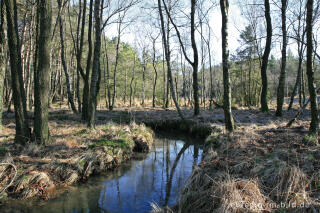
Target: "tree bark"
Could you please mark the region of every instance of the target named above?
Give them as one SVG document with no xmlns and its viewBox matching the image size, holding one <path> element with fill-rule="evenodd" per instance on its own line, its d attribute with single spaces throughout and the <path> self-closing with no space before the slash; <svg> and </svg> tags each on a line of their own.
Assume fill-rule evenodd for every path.
<svg viewBox="0 0 320 213">
<path fill-rule="evenodd" d="M 132 77 L 130 83 L 130 108 L 132 105 L 133 99 L 132 95 L 133 97 L 133 84 L 135 77 L 135 71 L 136 59 L 136 55 L 134 55 L 134 61 L 132 73 Z"/>
<path fill-rule="evenodd" d="M 10 56 L 11 77 L 13 102 L 14 102 L 15 118 L 16 129 L 15 142 L 22 144 L 25 144 L 30 138 L 30 132 L 28 122 L 26 107 L 26 103 L 25 92 L 23 86 L 23 81 L 21 61 L 20 48 L 18 32 L 17 13 L 17 9 L 16 0 L 10 1 L 5 1 L 7 18 L 7 29 L 8 45 Z M 9 102 L 9 107 L 11 104 Z"/>
<path fill-rule="evenodd" d="M 146 59 L 146 53 L 144 48 L 143 52 L 143 56 L 141 57 L 143 57 L 142 61 L 143 59 L 142 69 L 143 67 L 142 74 L 142 87 L 141 100 L 141 104 L 144 108 L 145 104 L 145 81 L 146 65 L 147 67 L 146 62 L 147 64 Z"/>
<path fill-rule="evenodd" d="M 37 33 L 36 56 L 36 65 L 34 75 L 34 83 L 35 87 L 34 91 L 35 95 L 35 112 L 34 129 L 35 137 L 38 143 L 42 143 L 44 144 L 48 143 L 49 139 L 48 114 L 48 101 L 50 78 L 49 80 L 50 72 L 50 60 L 51 38 L 51 28 L 52 8 L 52 4 L 51 0 L 38 0 L 37 16 Z"/>
<path fill-rule="evenodd" d="M 99 11 L 100 13 L 100 0 L 95 0 L 94 4 L 94 8 L 95 30 L 95 38 L 94 51 L 93 62 L 91 80 L 90 89 L 89 110 L 88 123 L 88 127 L 93 128 L 94 128 L 95 124 L 95 117 L 97 102 L 97 96 L 99 92 L 100 66 L 100 59 L 101 37 L 101 17 Z"/>
<path fill-rule="evenodd" d="M 156 89 L 158 74 L 156 64 L 156 49 L 155 44 L 156 40 L 154 38 L 153 43 L 153 63 L 152 63 L 154 70 L 155 73 L 154 74 L 153 91 L 152 100 L 152 107 L 155 108 L 155 107 Z"/>
<path fill-rule="evenodd" d="M 272 25 L 270 13 L 270 7 L 269 0 L 264 0 L 265 10 L 265 16 L 267 27 L 267 34 L 265 50 L 263 56 L 262 60 L 261 73 L 262 87 L 260 99 L 261 109 L 262 112 L 267 112 L 269 111 L 267 99 L 268 88 L 268 84 L 267 71 L 269 57 L 271 49 L 272 35 Z"/>
<path fill-rule="evenodd" d="M 3 102 L 4 98 L 3 95 L 5 75 L 5 53 L 4 28 L 4 1 L 1 1 L 0 4 L 0 131 L 2 128 L 3 123 L 2 120 L 3 104 L 4 104 Z"/>
<path fill-rule="evenodd" d="M 195 16 L 196 0 L 191 0 L 191 44 L 193 51 L 193 56 L 194 58 L 192 66 L 193 68 L 193 83 L 194 103 L 194 114 L 195 116 L 199 114 L 200 114 L 199 98 L 198 89 L 198 54 L 196 42 L 195 37 Z"/>
<path fill-rule="evenodd" d="M 222 53 L 223 73 L 224 95 L 224 105 L 225 125 L 227 130 L 231 132 L 233 131 L 235 127 L 234 124 L 234 120 L 232 115 L 231 102 L 231 89 L 230 85 L 229 68 L 229 60 L 228 39 L 228 14 L 229 4 L 228 0 L 220 0 L 220 5 L 222 17 Z"/>
<path fill-rule="evenodd" d="M 282 26 L 282 50 L 281 69 L 280 74 L 278 87 L 277 92 L 277 105 L 276 116 L 282 116 L 282 112 L 284 101 L 285 90 L 286 74 L 286 67 L 287 47 L 287 38 L 286 19 L 286 14 L 287 4 L 287 0 L 281 0 L 282 4 L 281 6 Z"/>
<path fill-rule="evenodd" d="M 83 71 L 82 65 L 81 64 L 83 48 L 84 34 L 85 26 L 86 10 L 87 6 L 87 2 L 88 1 L 84 0 L 83 5 L 82 13 L 81 28 L 80 36 L 80 41 L 77 47 L 77 54 L 76 58 L 77 62 L 77 90 L 78 108 L 79 112 L 83 111 L 82 110 L 81 106 L 80 91 L 79 86 L 80 88 L 80 76 L 78 75 L 82 75 L 83 78 L 86 74 Z M 79 18 L 80 18 L 81 11 L 79 9 Z M 82 116 L 84 119 L 83 113 Z M 77 40 L 78 42 L 79 40 L 79 39 Z M 79 21 L 81 20 L 77 20 Z"/>
<path fill-rule="evenodd" d="M 93 0 L 90 0 L 89 13 L 88 33 L 88 52 L 87 61 L 86 72 L 84 76 L 83 75 L 84 83 L 83 93 L 82 110 L 82 119 L 84 120 L 88 120 L 88 114 L 89 96 L 90 98 L 89 89 L 89 79 L 91 66 L 92 52 L 92 26 L 93 6 Z"/>
<path fill-rule="evenodd" d="M 319 119 L 317 101 L 317 95 L 316 90 L 314 84 L 313 60 L 313 7 L 313 0 L 308 0 L 306 5 L 307 9 L 306 30 L 307 28 L 307 66 L 306 64 L 307 69 L 308 85 L 310 95 L 311 111 L 311 121 L 309 130 L 310 134 L 318 134 L 319 128 Z"/>
</svg>

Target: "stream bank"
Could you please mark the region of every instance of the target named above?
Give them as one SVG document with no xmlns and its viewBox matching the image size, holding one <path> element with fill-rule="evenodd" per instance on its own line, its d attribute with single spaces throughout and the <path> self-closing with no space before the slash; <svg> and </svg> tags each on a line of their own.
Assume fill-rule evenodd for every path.
<svg viewBox="0 0 320 213">
<path fill-rule="evenodd" d="M 55 198 L 46 201 L 37 199 L 19 200 L 13 200 L 2 207 L 0 205 L 0 212 L 7 213 L 54 213 L 67 212 L 65 213 L 96 212 L 121 213 L 150 212 L 153 206 L 172 206 L 176 205 L 178 200 L 181 189 L 197 164 L 202 160 L 202 145 L 192 138 L 177 134 L 173 135 L 165 132 L 155 134 L 152 148 L 149 153 L 138 153 L 131 159 L 122 163 L 116 168 L 90 178 L 84 183 L 68 187 L 66 191 Z"/>
<path fill-rule="evenodd" d="M 50 126 L 53 142 L 46 146 L 30 143 L 25 146 L 20 146 L 12 143 L 9 136 L 6 144 L 4 141 L 1 145 L 2 162 L 11 163 L 15 166 L 2 165 L 0 168 L 1 172 L 0 181 L 2 188 L 11 182 L 15 175 L 15 168 L 17 171 L 16 177 L 13 182 L 1 196 L 1 201 L 5 202 L 6 198 L 23 199 L 34 197 L 38 197 L 45 200 L 57 196 L 57 192 L 63 192 L 63 189 L 71 185 L 86 181 L 91 176 L 96 175 L 111 169 L 118 167 L 121 163 L 130 159 L 138 152 L 149 152 L 152 148 L 154 132 L 142 124 L 119 125 L 111 122 L 100 126 L 93 130 L 87 129 L 85 126 L 78 123 L 69 123 L 56 121 L 50 123 Z"/>
</svg>

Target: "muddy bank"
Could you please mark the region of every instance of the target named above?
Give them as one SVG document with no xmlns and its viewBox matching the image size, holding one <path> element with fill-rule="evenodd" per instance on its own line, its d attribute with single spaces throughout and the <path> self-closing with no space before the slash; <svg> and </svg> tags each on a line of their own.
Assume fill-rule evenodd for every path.
<svg viewBox="0 0 320 213">
<path fill-rule="evenodd" d="M 4 202 L 7 198 L 22 199 L 34 197 L 39 197 L 46 200 L 56 195 L 57 189 L 62 192 L 64 187 L 86 181 L 90 176 L 99 174 L 107 170 L 113 169 L 123 162 L 133 157 L 136 152 L 149 152 L 153 143 L 153 131 L 141 124 L 120 125 L 112 123 L 100 125 L 94 130 L 89 130 L 79 123 L 51 122 L 50 126 L 53 142 L 47 146 L 41 146 L 31 143 L 24 146 L 20 146 L 13 143 L 9 135 L 1 142 L 1 162 L 11 163 L 4 165 L 0 165 L 0 179 L 1 189 L 6 186 L 14 179 L 13 183 L 1 195 L 1 201 Z M 10 127 L 8 126 L 8 132 Z"/>
</svg>

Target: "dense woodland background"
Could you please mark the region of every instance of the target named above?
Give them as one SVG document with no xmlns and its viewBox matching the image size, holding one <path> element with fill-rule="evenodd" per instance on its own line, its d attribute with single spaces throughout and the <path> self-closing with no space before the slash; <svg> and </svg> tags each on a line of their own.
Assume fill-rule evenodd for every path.
<svg viewBox="0 0 320 213">
<path fill-rule="evenodd" d="M 227 129 L 233 131 L 232 107 L 258 107 L 267 112 L 271 108 L 277 108 L 276 113 L 279 117 L 285 109 L 284 103 L 289 103 L 289 110 L 294 105 L 302 108 L 310 96 L 313 119 L 311 127 L 312 133 L 318 130 L 318 117 L 315 85 L 319 85 L 320 77 L 319 72 L 320 60 L 318 46 L 320 34 L 320 1 L 316 0 L 257 0 L 235 1 L 193 0 L 189 1 L 171 0 L 146 1 L 142 0 L 13 0 L 7 1 L 1 0 L 0 30 L 0 111 L 15 109 L 16 123 L 16 141 L 23 143 L 33 138 L 45 144 L 49 139 L 48 116 L 48 108 L 62 106 L 66 101 L 74 113 L 81 113 L 83 119 L 90 127 L 94 127 L 95 111 L 104 107 L 110 110 L 120 107 L 176 107 L 180 115 L 184 119 L 182 108 L 193 108 L 196 116 L 200 109 L 224 108 Z M 237 39 L 240 46 L 229 54 L 228 39 L 228 15 L 229 4 L 241 11 L 242 26 L 237 26 L 241 36 Z M 34 125 L 31 132 L 27 111 L 34 111 Z"/>
</svg>

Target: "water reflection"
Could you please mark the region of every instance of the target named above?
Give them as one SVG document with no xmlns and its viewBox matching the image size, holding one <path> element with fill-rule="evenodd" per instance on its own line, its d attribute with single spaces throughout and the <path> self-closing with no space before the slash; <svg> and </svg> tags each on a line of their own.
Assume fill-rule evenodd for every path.
<svg viewBox="0 0 320 213">
<path fill-rule="evenodd" d="M 202 151 L 198 145 L 191 145 L 190 141 L 187 143 L 181 140 L 174 140 L 162 137 L 158 137 L 154 146 L 154 151 L 147 155 L 143 155 L 141 159 L 131 161 L 120 167 L 114 171 L 102 176 L 91 179 L 83 186 L 77 187 L 61 196 L 48 202 L 41 206 L 37 205 L 29 206 L 25 203 L 20 202 L 10 203 L 7 210 L 20 209 L 24 209 L 16 212 L 64 212 L 68 213 L 97 212 L 109 213 L 118 212 L 149 212 L 151 209 L 150 203 L 154 202 L 161 206 L 173 206 L 177 201 L 180 190 L 188 177 L 191 173 L 194 165 L 199 163 L 201 157 Z M 3 212 L 1 208 L 0 212 Z"/>
</svg>

